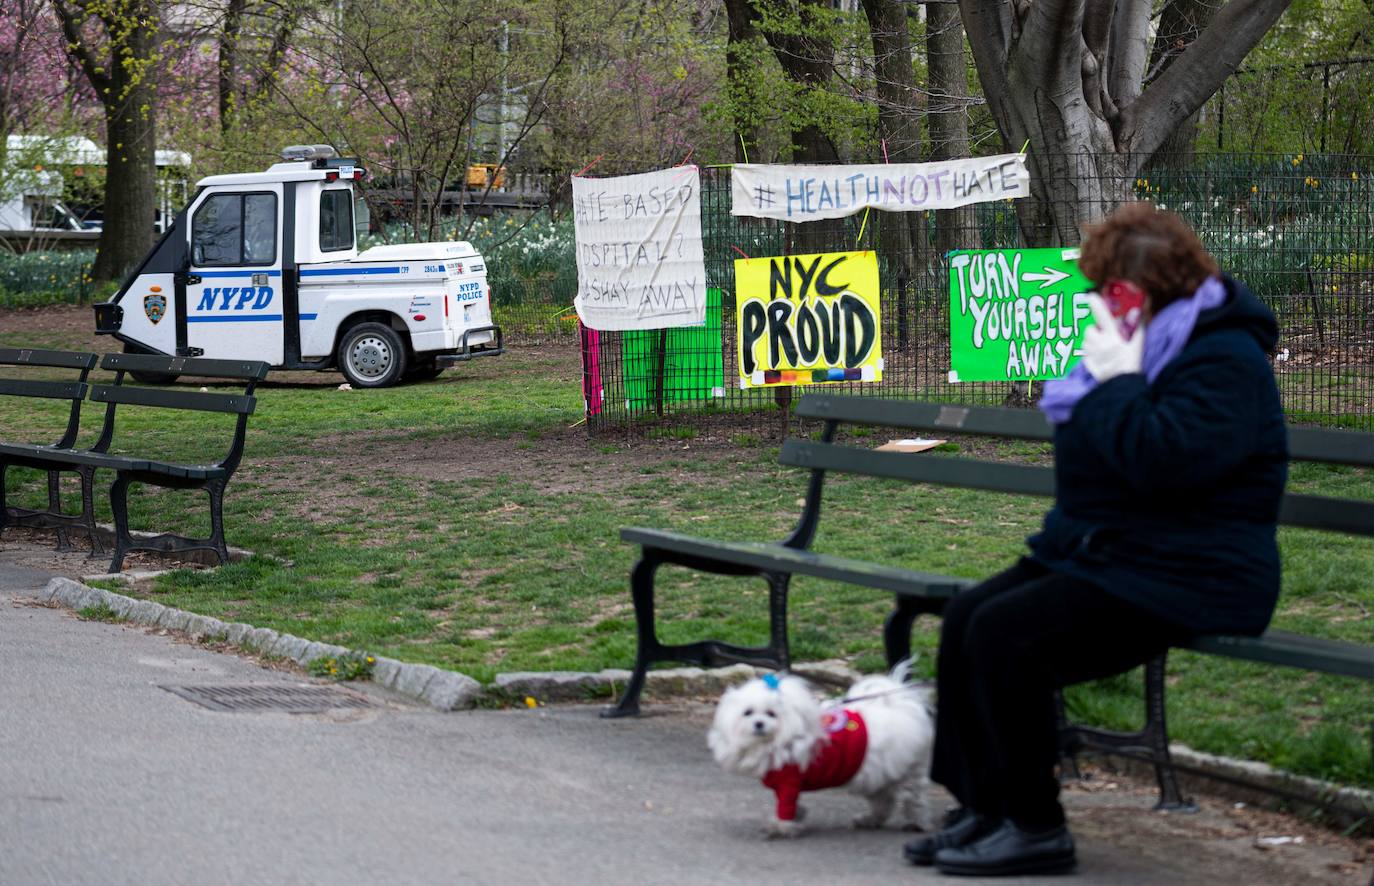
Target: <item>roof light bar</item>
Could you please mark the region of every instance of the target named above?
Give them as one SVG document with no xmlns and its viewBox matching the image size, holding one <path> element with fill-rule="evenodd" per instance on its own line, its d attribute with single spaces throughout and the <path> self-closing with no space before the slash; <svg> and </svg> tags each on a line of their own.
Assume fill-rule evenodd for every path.
<svg viewBox="0 0 1374 886">
<path fill-rule="evenodd" d="M 284 161 L 311 161 L 332 159 L 339 156 L 337 151 L 331 145 L 293 145 L 282 149 L 281 156 Z"/>
</svg>

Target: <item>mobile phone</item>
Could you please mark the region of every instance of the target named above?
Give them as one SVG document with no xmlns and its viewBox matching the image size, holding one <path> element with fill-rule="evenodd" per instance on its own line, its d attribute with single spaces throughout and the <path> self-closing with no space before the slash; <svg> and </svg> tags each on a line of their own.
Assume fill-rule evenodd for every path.
<svg viewBox="0 0 1374 886">
<path fill-rule="evenodd" d="M 1141 324 L 1147 296 L 1143 289 L 1131 281 L 1122 279 L 1108 280 L 1102 291 L 1102 296 L 1112 315 L 1116 318 L 1122 335 L 1127 338 L 1131 338 Z"/>
</svg>

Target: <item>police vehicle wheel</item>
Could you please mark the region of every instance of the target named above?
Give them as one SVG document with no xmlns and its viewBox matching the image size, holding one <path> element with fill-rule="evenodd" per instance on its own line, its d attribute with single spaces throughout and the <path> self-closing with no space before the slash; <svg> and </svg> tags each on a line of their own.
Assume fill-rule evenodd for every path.
<svg viewBox="0 0 1374 886">
<path fill-rule="evenodd" d="M 383 323 L 365 322 L 350 328 L 341 339 L 336 357 L 339 369 L 352 386 L 375 388 L 393 385 L 404 377 L 407 367 L 407 349 L 399 333 Z"/>
</svg>

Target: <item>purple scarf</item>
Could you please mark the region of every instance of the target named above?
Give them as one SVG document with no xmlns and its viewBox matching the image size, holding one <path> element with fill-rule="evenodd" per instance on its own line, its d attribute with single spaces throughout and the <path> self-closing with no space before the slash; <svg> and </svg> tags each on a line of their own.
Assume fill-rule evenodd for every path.
<svg viewBox="0 0 1374 886">
<path fill-rule="evenodd" d="M 1226 300 L 1226 289 L 1218 277 L 1208 277 L 1191 297 L 1177 299 L 1158 313 L 1144 329 L 1145 338 L 1142 367 L 1148 383 L 1153 383 L 1165 366 L 1178 356 L 1190 338 L 1200 312 L 1221 306 Z M 1058 425 L 1068 422 L 1078 401 L 1098 385 L 1081 360 L 1064 379 L 1046 381 L 1039 405 L 1051 423 Z"/>
</svg>

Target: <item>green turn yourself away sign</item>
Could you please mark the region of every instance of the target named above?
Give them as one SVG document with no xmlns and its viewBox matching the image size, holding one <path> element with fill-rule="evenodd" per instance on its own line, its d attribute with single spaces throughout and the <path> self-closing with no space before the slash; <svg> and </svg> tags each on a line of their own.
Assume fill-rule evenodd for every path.
<svg viewBox="0 0 1374 886">
<path fill-rule="evenodd" d="M 1086 295 L 1093 287 L 1077 268 L 1078 248 L 1040 248 L 1026 249 L 957 251 L 950 253 L 951 382 L 1050 379 L 1063 377 L 1079 359 L 1075 354 L 1084 329 L 1092 323 Z"/>
</svg>

